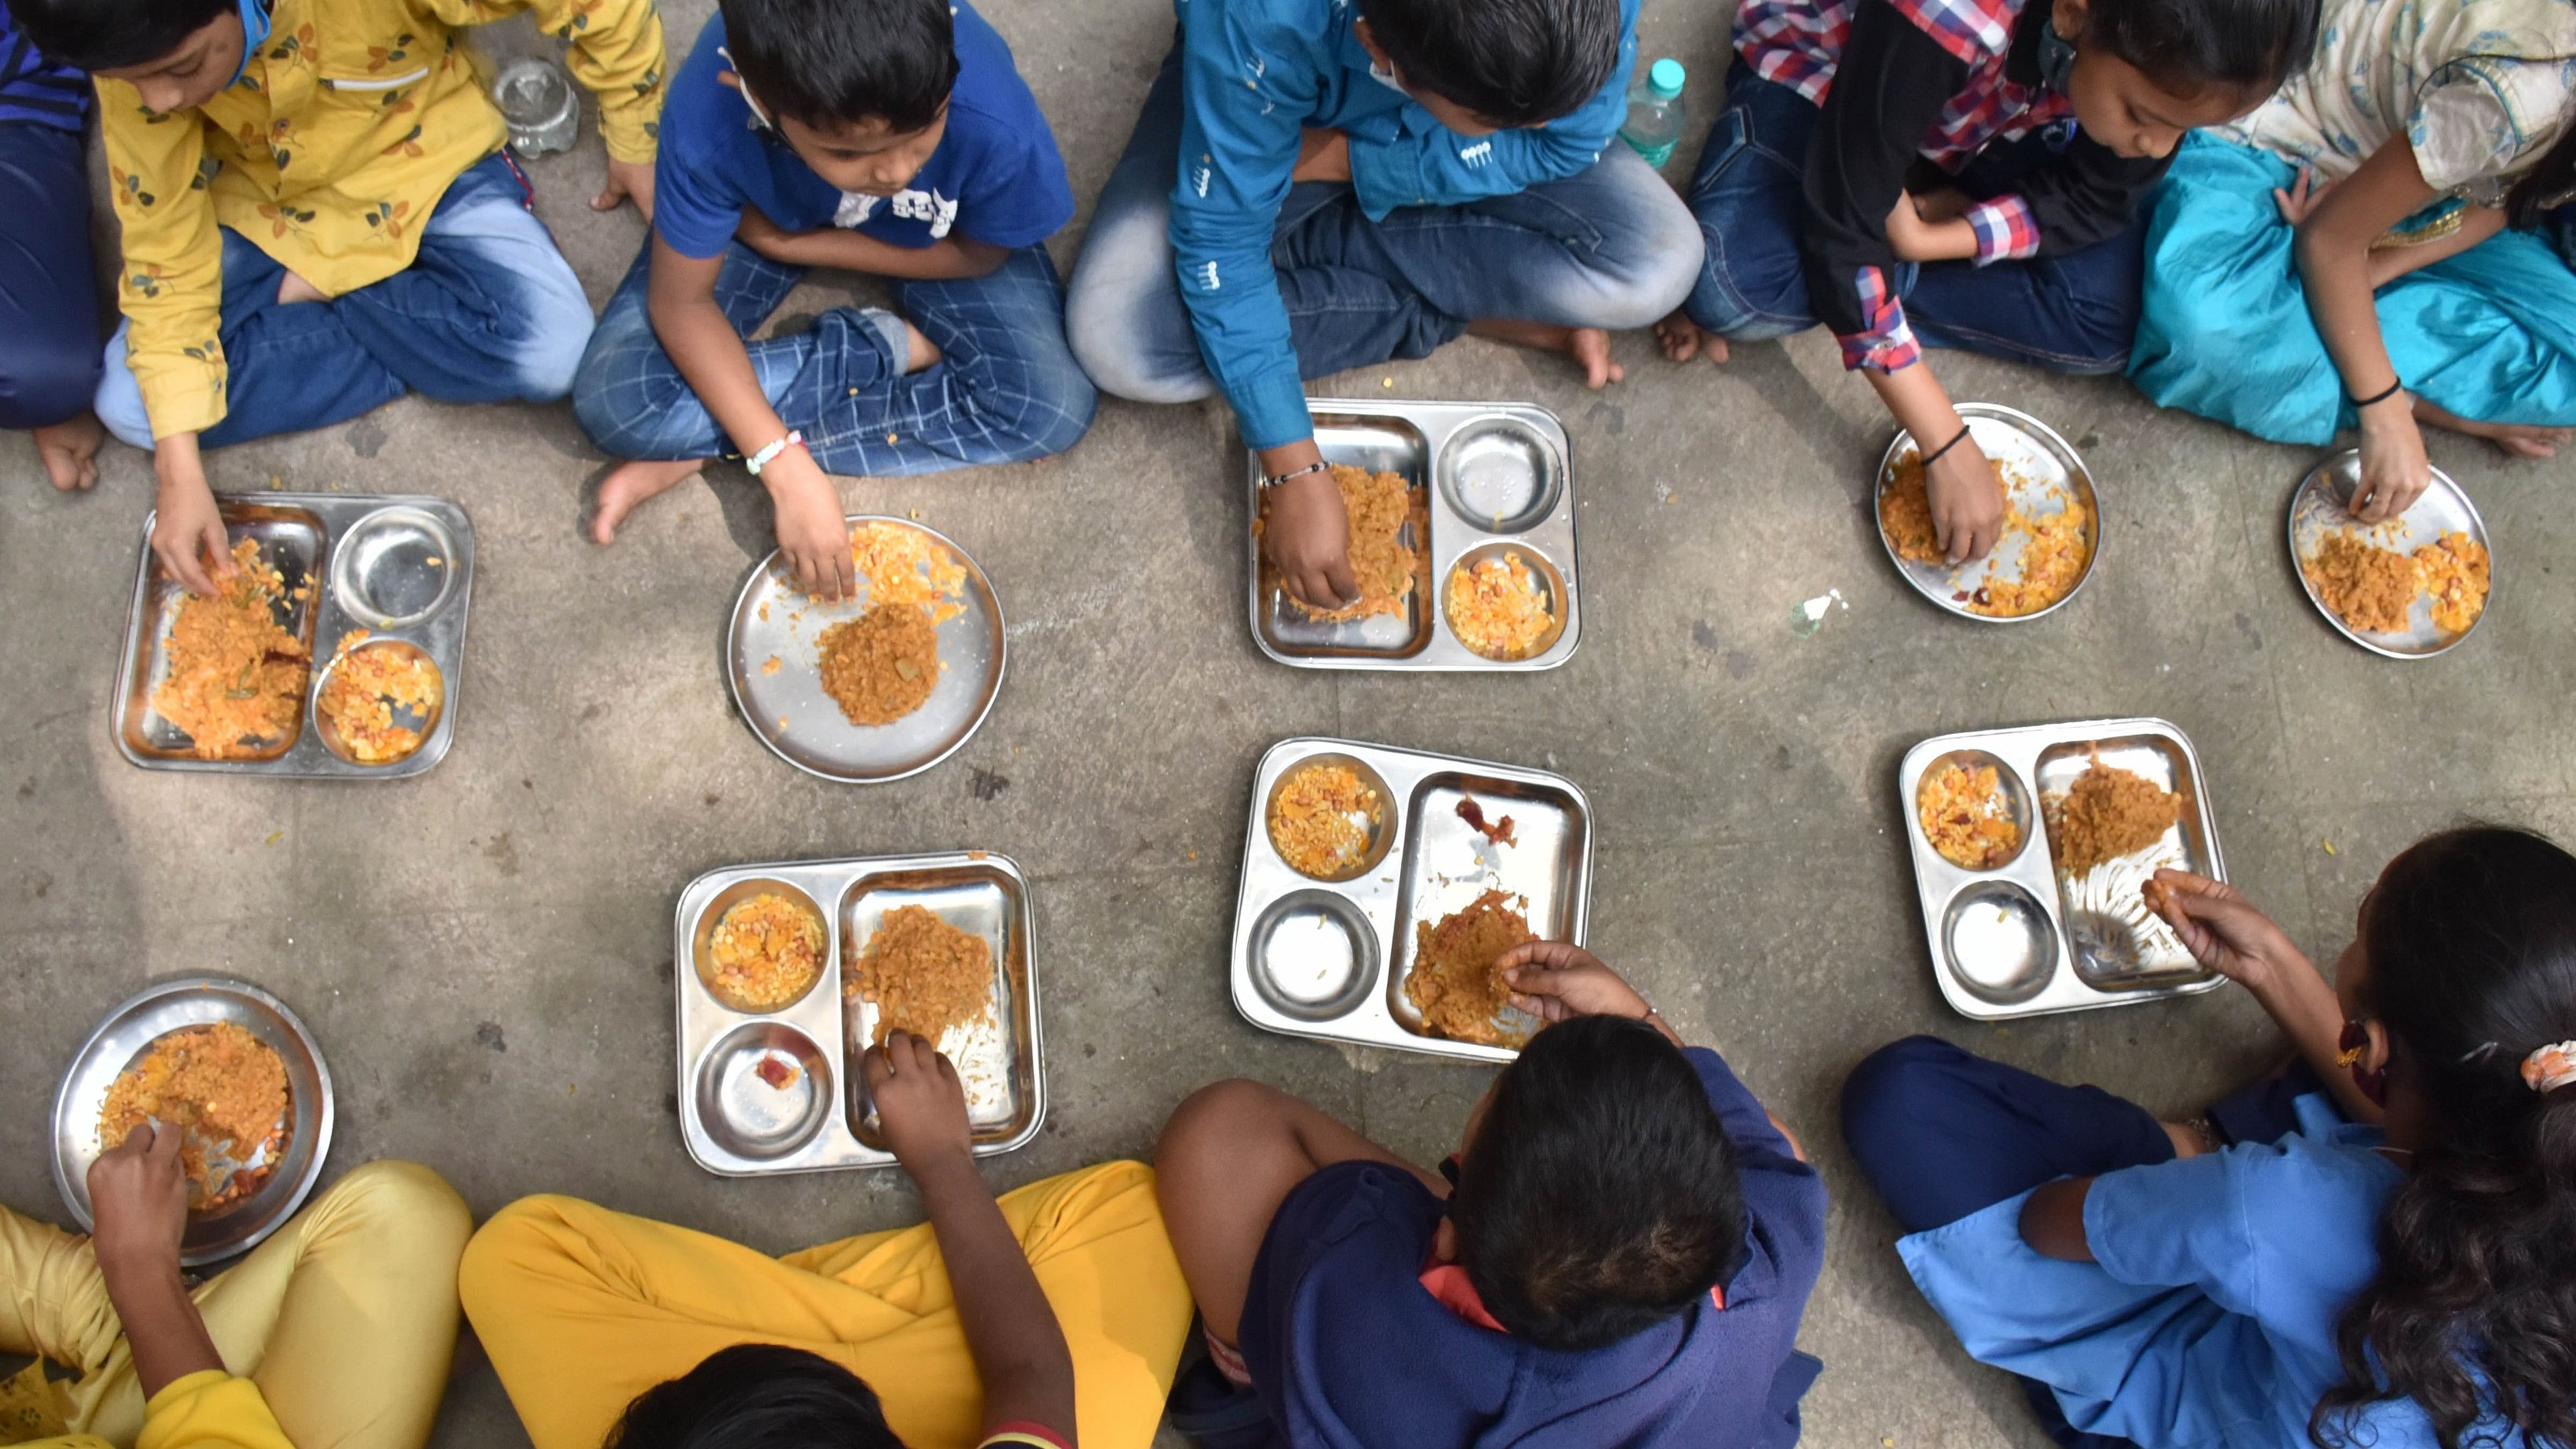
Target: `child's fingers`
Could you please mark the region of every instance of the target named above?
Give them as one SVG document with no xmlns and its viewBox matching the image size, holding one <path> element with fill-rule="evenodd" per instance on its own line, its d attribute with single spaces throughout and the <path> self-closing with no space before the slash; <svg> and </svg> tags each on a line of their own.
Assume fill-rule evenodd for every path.
<svg viewBox="0 0 2576 1449">
<path fill-rule="evenodd" d="M 1510 980 L 1516 973 L 1527 974 L 1531 968 L 1562 970 L 1593 963 L 1593 958 L 1584 949 L 1569 942 L 1541 940 L 1522 943 L 1505 952 L 1496 962 Z"/>
</svg>

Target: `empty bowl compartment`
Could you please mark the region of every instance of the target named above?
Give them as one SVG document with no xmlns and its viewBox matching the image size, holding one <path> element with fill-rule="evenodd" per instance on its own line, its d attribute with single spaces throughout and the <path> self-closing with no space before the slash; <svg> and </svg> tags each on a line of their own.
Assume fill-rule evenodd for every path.
<svg viewBox="0 0 2576 1449">
<path fill-rule="evenodd" d="M 1943 913 L 1938 950 L 1945 971 L 1972 995 L 1997 1006 L 2029 1001 L 2049 984 L 2060 954 L 2057 929 L 2035 895 L 2009 880 L 1984 880 L 1970 884 L 1954 895 Z"/>
<path fill-rule="evenodd" d="M 771 878 L 753 878 L 735 882 L 713 896 L 700 910 L 693 927 L 691 958 L 696 975 L 711 997 L 729 1010 L 754 1015 L 786 1011 L 802 1000 L 823 980 L 834 975 L 829 928 L 822 912 L 808 893 L 784 881 Z M 818 940 L 814 978 L 782 999 L 751 996 L 723 980 L 716 957 L 715 934 L 728 912 L 766 895 L 778 897 L 810 920 Z"/>
<path fill-rule="evenodd" d="M 1308 888 L 1273 901 L 1253 924 L 1248 953 L 1252 983 L 1263 1001 L 1282 1014 L 1307 1023 L 1343 1017 L 1358 1007 L 1371 993 L 1380 967 L 1376 935 L 1359 909 L 1341 895 Z"/>
<path fill-rule="evenodd" d="M 425 619 L 448 601 L 461 571 L 449 530 L 436 516 L 419 508 L 396 505 L 372 511 L 344 533 L 336 545 L 331 581 L 337 602 L 353 616 L 374 627 L 391 627 Z"/>
<path fill-rule="evenodd" d="M 826 1122 L 834 1095 L 830 1065 L 819 1046 L 803 1032 L 776 1023 L 755 1022 L 738 1026 L 718 1039 L 700 1059 L 695 1075 L 694 1104 L 703 1133 L 721 1150 L 745 1160 L 770 1161 L 790 1155 L 814 1139 Z"/>
<path fill-rule="evenodd" d="M 314 715 L 319 738 L 338 758 L 365 766 L 385 766 L 409 758 L 435 731 L 443 712 L 445 689 L 443 675 L 427 653 L 408 641 L 380 637 L 357 645 L 325 666 L 316 687 Z M 378 668 L 388 672 L 374 690 L 357 681 Z"/>
<path fill-rule="evenodd" d="M 1264 838 L 1279 858 L 1293 870 L 1312 879 L 1337 881 L 1355 878 L 1380 864 L 1394 838 L 1398 803 L 1384 780 L 1372 766 L 1348 754 L 1325 752 L 1303 757 L 1283 771 L 1273 783 L 1263 810 Z M 1339 869 L 1325 858 L 1337 828 L 1327 821 L 1283 813 L 1283 802 L 1293 795 L 1306 770 L 1337 768 L 1347 770 L 1374 799 L 1376 810 L 1373 820 L 1354 810 L 1340 813 L 1366 837 L 1355 854 L 1337 856 Z"/>
<path fill-rule="evenodd" d="M 1562 575 L 1553 559 L 1525 542 L 1508 541 L 1483 544 L 1458 556 L 1441 582 L 1439 601 L 1445 623 L 1462 644 L 1484 657 L 1507 661 L 1535 658 L 1554 646 L 1566 628 L 1568 591 Z M 1494 564 L 1510 578 L 1514 559 L 1526 574 L 1537 607 L 1546 617 L 1523 637 L 1515 641 L 1507 632 L 1516 626 L 1513 614 L 1478 604 L 1476 589 L 1469 576 L 1482 565 Z"/>
<path fill-rule="evenodd" d="M 2006 869 L 2028 848 L 2037 820 L 2030 795 L 2019 773 L 1995 756 L 1979 749 L 1952 750 L 1927 762 L 1917 782 L 1911 806 L 1915 824 L 1933 850 L 1947 862 L 1963 870 L 1986 871 Z M 2012 843 L 2000 856 L 1963 858 L 1971 847 L 1983 850 L 1985 837 L 1978 832 L 1975 812 L 1962 819 L 1958 813 L 1944 814 L 1929 809 L 1937 782 L 1954 768 L 1973 776 L 1983 768 L 1995 771 L 1995 793 L 2002 805 L 1999 817 L 2013 827 Z M 1960 850 L 1955 856 L 1944 844 Z"/>
<path fill-rule="evenodd" d="M 1494 415 L 1470 422 L 1452 434 L 1441 450 L 1436 471 L 1438 490 L 1451 511 L 1476 529 L 1497 533 L 1521 533 L 1539 525 L 1555 510 L 1564 493 L 1566 469 L 1559 445 L 1532 423 L 1511 415 Z"/>
</svg>

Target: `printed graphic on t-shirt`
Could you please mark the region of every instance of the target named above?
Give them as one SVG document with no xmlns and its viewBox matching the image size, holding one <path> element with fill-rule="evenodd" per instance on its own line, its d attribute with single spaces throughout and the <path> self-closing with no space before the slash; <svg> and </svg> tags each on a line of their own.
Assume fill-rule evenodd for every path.
<svg viewBox="0 0 2576 1449">
<path fill-rule="evenodd" d="M 958 215 L 958 201 L 932 191 L 905 189 L 888 198 L 866 193 L 843 192 L 832 223 L 837 227 L 848 229 L 860 227 L 868 221 L 880 203 L 888 203 L 890 215 L 896 218 L 927 223 L 931 240 L 940 240 L 948 235 Z"/>
</svg>

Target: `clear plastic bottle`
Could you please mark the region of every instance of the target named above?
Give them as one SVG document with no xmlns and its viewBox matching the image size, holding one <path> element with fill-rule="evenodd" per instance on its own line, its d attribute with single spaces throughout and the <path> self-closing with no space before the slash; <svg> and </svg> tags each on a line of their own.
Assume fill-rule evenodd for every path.
<svg viewBox="0 0 2576 1449">
<path fill-rule="evenodd" d="M 1681 98 L 1686 80 L 1685 67 L 1677 60 L 1666 56 L 1653 61 L 1645 78 L 1630 88 L 1627 117 L 1618 134 L 1652 166 L 1661 167 L 1669 161 L 1685 126 L 1685 107 Z"/>
</svg>

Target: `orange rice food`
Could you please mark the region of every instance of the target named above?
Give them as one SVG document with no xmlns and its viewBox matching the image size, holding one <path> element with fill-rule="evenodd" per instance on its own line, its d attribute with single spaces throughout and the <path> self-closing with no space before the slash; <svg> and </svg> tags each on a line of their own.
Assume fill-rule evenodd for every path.
<svg viewBox="0 0 2576 1449">
<path fill-rule="evenodd" d="M 2404 631 L 2418 584 L 2416 561 L 2396 551 L 2377 547 L 2350 529 L 2334 529 L 2321 538 L 2317 551 L 2301 562 L 2301 572 L 2321 603 L 2349 627 L 2367 633 Z"/>
<path fill-rule="evenodd" d="M 925 907 L 907 904 L 888 913 L 868 941 L 845 988 L 845 996 L 862 999 L 878 1008 L 870 1044 L 882 1046 L 892 1032 L 903 1029 L 937 1046 L 950 1029 L 991 1017 L 994 1007 L 992 948 L 984 937 L 952 925 Z"/>
<path fill-rule="evenodd" d="M 1996 767 L 1950 764 L 1925 775 L 1918 788 L 1918 820 L 1928 842 L 1945 859 L 1965 870 L 1992 870 L 2012 860 L 2021 846 L 2021 829 L 2010 814 Z"/>
<path fill-rule="evenodd" d="M 2104 764 L 2096 757 L 2051 813 L 2057 868 L 2067 878 L 2081 880 L 2099 865 L 2151 847 L 2177 822 L 2179 798 L 2139 774 Z"/>
<path fill-rule="evenodd" d="M 2437 541 L 2415 549 L 2413 556 L 2421 592 L 2429 597 L 2431 618 L 2436 627 L 2452 635 L 2466 631 L 2482 613 L 2491 587 L 2491 561 L 2486 549 L 2463 532 L 2443 532 Z"/>
<path fill-rule="evenodd" d="M 1289 773 L 1273 795 L 1267 824 L 1271 842 L 1283 860 L 1300 873 L 1316 879 L 1339 880 L 1357 873 L 1365 864 L 1376 828 L 1383 821 L 1383 805 L 1376 790 L 1347 766 L 1316 761 Z"/>
<path fill-rule="evenodd" d="M 2015 578 L 2000 577 L 1991 556 L 1975 586 L 1960 588 L 1952 598 L 1968 611 L 1988 617 L 2011 618 L 2037 613 L 2064 599 L 2082 579 L 2091 557 L 2091 509 L 2079 498 L 2051 484 L 2042 494 L 2061 503 L 2060 511 L 2035 515 L 2018 503 L 2010 503 L 1998 538 L 2023 537 Z M 1945 566 L 1948 557 L 1939 545 L 1928 502 L 1926 475 L 1919 453 L 1902 458 L 1891 471 L 1878 499 L 1880 525 L 1892 550 L 1906 562 Z M 2010 498 L 2015 481 L 1992 460 L 1998 483 Z"/>
<path fill-rule="evenodd" d="M 1403 529 L 1411 523 L 1417 541 L 1428 537 L 1428 504 L 1426 492 L 1408 487 L 1401 475 L 1336 464 L 1329 470 L 1341 493 L 1348 520 L 1349 562 L 1360 596 L 1356 603 L 1337 609 L 1318 609 L 1283 593 L 1289 603 L 1307 617 L 1321 621 L 1342 622 L 1383 615 L 1402 616 L 1416 587 L 1419 559 L 1416 549 L 1403 541 Z M 1254 522 L 1256 537 L 1265 529 L 1269 499 L 1266 491 L 1262 500 L 1263 516 Z"/>
<path fill-rule="evenodd" d="M 180 1155 L 192 1212 L 213 1212 L 256 1193 L 273 1173 L 287 1141 L 291 1096 L 284 1064 L 276 1051 L 238 1023 L 220 1022 L 177 1030 L 161 1036 L 109 1086 L 97 1126 L 102 1151 L 122 1144 L 133 1129 L 151 1120 L 182 1131 Z"/>
<path fill-rule="evenodd" d="M 851 532 L 854 570 L 866 580 L 871 605 L 912 604 L 930 608 L 933 625 L 962 614 L 961 596 L 968 571 L 953 554 L 924 531 L 891 521 L 869 521 Z"/>
<path fill-rule="evenodd" d="M 1495 964 L 1511 948 L 1536 939 L 1525 917 L 1511 907 L 1512 896 L 1490 888 L 1466 907 L 1436 923 L 1417 922 L 1416 950 L 1404 991 L 1432 1033 L 1445 1038 L 1513 1048 L 1526 1042 L 1527 1032 L 1508 1029 L 1499 1022 L 1511 994 Z"/>
<path fill-rule="evenodd" d="M 821 686 L 854 726 L 888 725 L 920 708 L 934 691 L 938 680 L 937 635 L 929 613 L 917 603 L 875 603 L 858 618 L 839 622 L 826 629 L 818 641 Z"/>
<path fill-rule="evenodd" d="M 778 1010 L 801 998 L 820 976 L 827 939 L 822 923 L 810 910 L 776 893 L 762 892 L 736 902 L 723 913 L 710 935 L 709 948 L 715 970 L 707 984 L 718 998 L 738 1010 L 761 1012 Z"/>
<path fill-rule="evenodd" d="M 1499 558 L 1488 557 L 1469 568 L 1454 569 L 1450 574 L 1444 600 L 1448 623 L 1462 644 L 1482 656 L 1503 661 L 1527 658 L 1555 623 L 1536 576 L 1518 552 L 1507 551 Z"/>
<path fill-rule="evenodd" d="M 391 647 L 359 648 L 370 632 L 360 628 L 342 635 L 316 706 L 353 759 L 364 765 L 395 763 L 416 751 L 424 741 L 423 729 L 400 723 L 397 716 L 426 722 L 437 714 L 444 696 L 441 675 L 424 654 Z"/>
<path fill-rule="evenodd" d="M 310 649 L 277 623 L 274 610 L 286 595 L 282 573 L 259 559 L 257 541 L 245 538 L 233 548 L 234 573 L 218 581 L 222 592 L 212 599 L 186 593 L 180 600 L 162 644 L 168 667 L 165 680 L 152 694 L 152 709 L 189 736 L 192 754 L 204 760 L 249 759 L 269 753 L 298 729 L 310 668 Z"/>
</svg>

